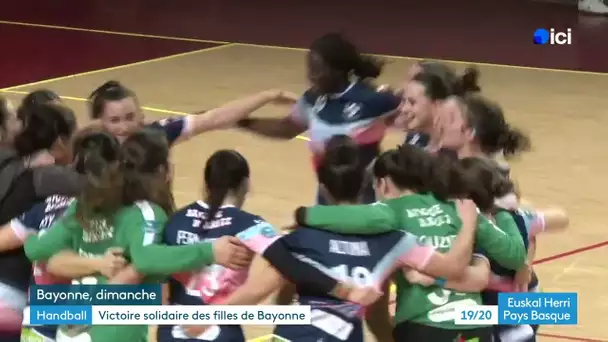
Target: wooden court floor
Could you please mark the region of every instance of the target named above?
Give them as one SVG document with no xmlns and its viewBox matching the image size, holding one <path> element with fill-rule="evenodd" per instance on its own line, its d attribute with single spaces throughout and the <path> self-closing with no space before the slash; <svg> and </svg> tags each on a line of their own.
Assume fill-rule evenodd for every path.
<svg viewBox="0 0 608 342">
<path fill-rule="evenodd" d="M 606 103 L 607 75 L 567 72 L 485 65 L 480 67 L 484 92 L 504 105 L 510 122 L 527 130 L 532 135 L 534 151 L 514 163 L 514 174 L 526 198 L 536 205 L 560 205 L 567 209 L 572 219 L 570 229 L 566 234 L 540 237 L 538 259 L 608 240 L 603 220 L 606 201 L 603 196 L 608 187 L 608 182 L 604 179 L 608 161 L 608 107 Z M 11 88 L 6 95 L 18 101 L 24 93 L 42 87 L 49 88 L 64 96 L 85 122 L 85 99 L 90 91 L 107 80 L 116 79 L 136 90 L 143 105 L 149 108 L 146 113 L 150 119 L 210 108 L 235 98 L 269 88 L 281 88 L 301 93 L 306 87 L 304 72 L 304 50 L 229 44 L 192 53 L 119 67 Z M 305 140 L 299 139 L 286 142 L 266 140 L 233 130 L 209 133 L 176 147 L 172 155 L 176 167 L 175 192 L 179 204 L 185 204 L 199 198 L 203 166 L 206 158 L 218 148 L 235 148 L 248 157 L 252 170 L 252 192 L 246 204 L 246 209 L 259 214 L 278 226 L 289 223 L 294 209 L 299 205 L 314 203 L 315 184 Z M 599 248 L 542 263 L 536 267 L 544 291 L 570 291 L 579 293 L 579 325 L 567 327 L 543 327 L 541 332 L 557 336 L 541 337 L 542 341 L 559 340 L 608 341 L 608 332 L 603 327 L 608 311 L 606 248 Z M 381 82 L 397 84 L 413 60 L 405 58 L 391 58 Z M 286 108 L 268 107 L 255 114 L 261 116 L 280 116 L 286 114 Z M 250 338 L 268 334 L 270 328 L 251 328 L 246 330 Z M 394 133 L 384 141 L 390 147 L 400 143 L 401 135 Z M 460 69 L 466 64 L 455 64 Z"/>
</svg>

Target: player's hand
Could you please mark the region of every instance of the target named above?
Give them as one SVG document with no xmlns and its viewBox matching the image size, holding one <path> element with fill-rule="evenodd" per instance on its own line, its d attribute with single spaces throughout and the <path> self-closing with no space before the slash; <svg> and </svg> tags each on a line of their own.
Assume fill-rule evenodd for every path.
<svg viewBox="0 0 608 342">
<path fill-rule="evenodd" d="M 182 326 L 183 329 L 186 335 L 191 338 L 196 338 L 205 332 L 210 326 L 202 325 L 189 325 L 187 326 Z"/>
<path fill-rule="evenodd" d="M 530 265 L 526 264 L 516 272 L 514 280 L 515 286 L 515 292 L 528 292 L 528 286 L 532 277 L 532 268 Z"/>
<path fill-rule="evenodd" d="M 477 226 L 477 222 L 479 213 L 478 209 L 476 205 L 472 200 L 468 199 L 457 199 L 455 201 L 458 213 L 464 227 L 471 227 L 475 228 Z"/>
<path fill-rule="evenodd" d="M 234 270 L 239 270 L 243 268 L 247 268 L 250 264 L 254 254 L 237 238 L 233 236 L 224 236 L 214 241 L 213 246 L 213 251 L 215 258 L 215 263 Z"/>
<path fill-rule="evenodd" d="M 97 268 L 99 273 L 108 278 L 112 278 L 121 270 L 125 267 L 127 263 L 123 255 L 123 249 L 116 247 L 110 247 L 106 252 L 102 258 L 97 260 L 99 263 Z"/>
<path fill-rule="evenodd" d="M 364 306 L 368 306 L 372 304 L 382 297 L 383 293 L 374 287 L 352 287 L 346 299 L 351 302 Z"/>
<path fill-rule="evenodd" d="M 433 285 L 435 282 L 434 278 L 431 277 L 421 273 L 416 270 L 412 269 L 403 272 L 405 276 L 408 281 L 409 282 L 413 284 L 418 284 L 427 287 Z"/>
<path fill-rule="evenodd" d="M 269 97 L 272 103 L 278 105 L 293 105 L 298 101 L 299 97 L 297 94 L 282 90 L 270 90 L 269 92 L 268 90 Z"/>
<path fill-rule="evenodd" d="M 398 97 L 403 97 L 404 93 L 404 89 L 400 88 L 395 88 L 387 84 L 383 84 L 381 85 L 376 87 L 376 91 L 379 92 L 390 93 Z"/>
</svg>

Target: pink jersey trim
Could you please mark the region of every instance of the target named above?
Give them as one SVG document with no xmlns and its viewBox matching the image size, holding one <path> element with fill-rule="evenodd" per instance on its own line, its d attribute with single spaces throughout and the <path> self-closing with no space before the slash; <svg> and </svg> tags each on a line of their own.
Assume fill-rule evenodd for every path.
<svg viewBox="0 0 608 342">
<path fill-rule="evenodd" d="M 250 239 L 245 240 L 241 240 L 245 245 L 247 247 L 252 251 L 258 254 L 263 254 L 265 250 L 277 240 L 282 236 L 275 236 L 270 238 L 265 236 L 258 234 Z"/>
<path fill-rule="evenodd" d="M 31 231 L 31 230 L 24 225 L 17 219 L 13 219 L 10 223 L 10 227 L 17 237 L 17 238 L 23 242 L 25 242 L 26 238 L 30 235 Z"/>
<path fill-rule="evenodd" d="M 382 140 L 387 130 L 387 126 L 384 120 L 379 119 L 370 126 L 356 130 L 350 136 L 358 143 L 363 145 L 375 143 Z"/>
<path fill-rule="evenodd" d="M 533 220 L 531 221 L 530 225 L 530 229 L 528 233 L 529 239 L 533 238 L 534 237 L 538 234 L 544 231 L 545 231 L 546 227 L 545 217 L 544 213 L 540 212 L 535 212 L 535 216 Z"/>
<path fill-rule="evenodd" d="M 428 264 L 432 256 L 435 252 L 435 249 L 431 246 L 414 246 L 406 252 L 400 256 L 399 260 L 403 265 L 417 270 L 421 270 L 425 268 Z"/>
</svg>

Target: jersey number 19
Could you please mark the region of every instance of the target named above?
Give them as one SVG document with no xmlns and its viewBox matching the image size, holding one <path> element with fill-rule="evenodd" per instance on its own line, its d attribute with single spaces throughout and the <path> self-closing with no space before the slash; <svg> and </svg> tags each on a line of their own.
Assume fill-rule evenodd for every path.
<svg viewBox="0 0 608 342">
<path fill-rule="evenodd" d="M 348 282 L 361 287 L 372 286 L 374 282 L 373 276 L 371 271 L 364 267 L 358 266 L 349 269 L 349 266 L 345 264 L 342 264 L 331 268 L 332 274 L 339 280 L 344 282 Z"/>
</svg>

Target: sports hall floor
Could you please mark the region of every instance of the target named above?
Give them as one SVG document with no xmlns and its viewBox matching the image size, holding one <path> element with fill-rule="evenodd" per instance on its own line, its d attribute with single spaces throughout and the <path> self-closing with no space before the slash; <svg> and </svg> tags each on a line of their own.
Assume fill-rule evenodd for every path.
<svg viewBox="0 0 608 342">
<path fill-rule="evenodd" d="M 396 84 L 414 59 L 407 56 L 478 62 L 485 92 L 503 104 L 510 121 L 532 133 L 534 151 L 515 163 L 515 174 L 526 198 L 539 205 L 558 204 L 567 209 L 573 221 L 567 234 L 541 237 L 537 265 L 544 291 L 571 291 L 579 293 L 579 325 L 567 327 L 543 327 L 541 340 L 608 341 L 608 332 L 603 326 L 608 313 L 606 258 L 605 207 L 608 113 L 605 93 L 608 86 L 608 19 L 579 16 L 573 8 L 515 0 L 495 1 L 470 0 L 452 1 L 376 0 L 372 2 L 336 0 L 268 0 L 261 3 L 236 0 L 92 0 L 88 1 L 62 0 L 49 2 L 23 0 L 3 6 L 0 16 L 0 39 L 5 47 L 0 55 L 0 87 L 2 94 L 17 101 L 28 91 L 43 87 L 58 91 L 85 121 L 85 98 L 92 89 L 109 79 L 117 79 L 136 90 L 149 118 L 161 118 L 210 108 L 237 97 L 270 88 L 282 88 L 300 93 L 305 89 L 304 48 L 322 32 L 341 30 L 352 36 L 365 52 L 384 54 L 389 64 L 381 81 Z M 246 207 L 277 225 L 288 224 L 294 207 L 313 202 L 315 185 L 304 138 L 286 142 L 271 141 L 230 130 L 205 135 L 175 148 L 173 157 L 176 167 L 175 193 L 180 205 L 198 198 L 201 184 L 201 170 L 208 155 L 218 148 L 235 148 L 248 157 L 252 167 L 254 188 Z M 574 30 L 572 46 L 534 46 L 531 33 L 538 27 Z M 251 339 L 268 334 L 269 329 L 251 328 L 247 333 Z M 257 115 L 285 115 L 284 109 L 262 109 Z M 386 146 L 393 146 L 401 140 L 397 133 L 386 139 Z M 456 68 L 464 68 L 469 62 L 452 62 Z"/>
</svg>

